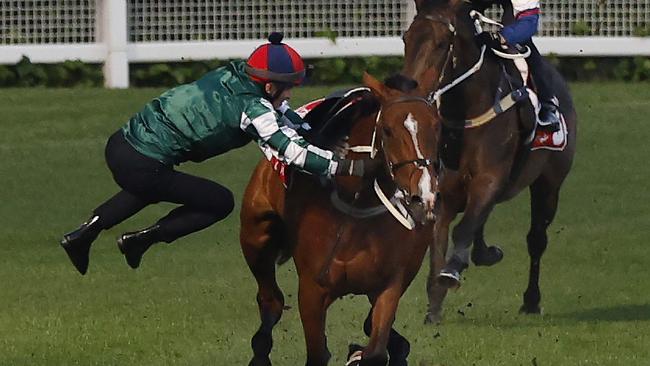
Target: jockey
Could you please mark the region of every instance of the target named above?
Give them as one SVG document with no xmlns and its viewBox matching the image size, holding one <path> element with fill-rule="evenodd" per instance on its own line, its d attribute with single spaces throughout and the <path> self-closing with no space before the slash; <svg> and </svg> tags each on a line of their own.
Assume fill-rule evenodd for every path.
<svg viewBox="0 0 650 366">
<path fill-rule="evenodd" d="M 153 225 L 139 231 L 122 234 L 117 240 L 119 248 L 132 268 L 137 268 L 145 251 L 152 245 L 159 242 L 170 243 L 181 237 L 203 229 L 228 216 L 235 207 L 232 192 L 218 183 L 175 170 L 174 166 L 189 161 L 199 162 L 245 145 L 254 139 L 265 154 L 313 175 L 328 177 L 336 175 L 363 175 L 372 168 L 368 160 L 353 160 L 339 159 L 333 152 L 310 145 L 289 126 L 300 126 L 302 122 L 299 116 L 289 108 L 287 103 L 293 87 L 301 84 L 305 77 L 305 65 L 298 52 L 282 42 L 282 33 L 271 33 L 268 43 L 257 48 L 246 61 L 236 61 L 210 72 L 197 81 L 170 89 L 151 101 L 108 139 L 105 151 L 106 162 L 121 191 L 95 209 L 89 219 L 77 229 L 65 235 L 60 243 L 78 271 L 83 275 L 87 271 L 90 247 L 101 231 L 108 229 L 122 222 L 150 204 L 165 201 L 181 205 Z"/>
<path fill-rule="evenodd" d="M 494 49 L 504 44 L 513 45 L 518 44 L 528 46 L 532 53 L 527 59 L 533 78 L 538 89 L 538 93 L 541 104 L 541 110 L 539 116 L 540 124 L 554 131 L 559 130 L 560 118 L 558 110 L 558 102 L 553 92 L 552 81 L 545 70 L 546 66 L 541 55 L 531 39 L 537 33 L 540 20 L 540 0 L 473 0 L 480 12 L 497 2 L 504 10 L 503 20 L 505 26 L 495 35 L 485 32 L 477 36 L 478 42 Z"/>
</svg>

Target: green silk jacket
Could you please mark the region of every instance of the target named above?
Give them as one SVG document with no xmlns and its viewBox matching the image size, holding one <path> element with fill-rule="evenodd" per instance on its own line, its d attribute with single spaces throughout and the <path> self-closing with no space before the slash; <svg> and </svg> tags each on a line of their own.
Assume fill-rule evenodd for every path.
<svg viewBox="0 0 650 366">
<path fill-rule="evenodd" d="M 239 147 L 255 140 L 268 159 L 275 157 L 288 164 L 315 175 L 333 175 L 338 164 L 332 153 L 309 144 L 282 120 L 289 120 L 295 123 L 296 113 L 285 107 L 283 112 L 276 111 L 268 100 L 261 84 L 253 82 L 244 71 L 244 62 L 238 61 L 210 72 L 197 81 L 170 89 L 147 104 L 144 109 L 131 118 L 122 129 L 126 140 L 140 153 L 167 164 L 179 164 L 186 161 L 201 161 Z"/>
</svg>

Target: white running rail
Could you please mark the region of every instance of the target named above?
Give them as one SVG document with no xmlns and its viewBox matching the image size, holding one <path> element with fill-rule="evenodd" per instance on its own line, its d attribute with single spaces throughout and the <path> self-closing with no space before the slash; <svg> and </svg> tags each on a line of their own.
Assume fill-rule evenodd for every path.
<svg viewBox="0 0 650 366">
<path fill-rule="evenodd" d="M 415 13 L 414 0 L 210 0 L 0 0 L 0 64 L 16 64 L 24 55 L 35 63 L 55 63 L 67 60 L 79 60 L 91 63 L 104 63 L 106 87 L 128 88 L 128 64 L 135 63 L 240 58 L 244 58 L 258 45 L 262 43 L 271 30 L 285 32 L 285 40 L 307 58 L 403 54 L 402 32 L 407 28 Z M 650 56 L 650 39 L 634 36 L 650 26 L 650 0 L 546 0 L 543 6 L 543 22 L 540 36 L 536 41 L 541 51 L 562 56 Z M 498 13 L 494 11 L 488 15 L 498 19 Z M 588 36 L 574 36 L 576 32 Z"/>
</svg>

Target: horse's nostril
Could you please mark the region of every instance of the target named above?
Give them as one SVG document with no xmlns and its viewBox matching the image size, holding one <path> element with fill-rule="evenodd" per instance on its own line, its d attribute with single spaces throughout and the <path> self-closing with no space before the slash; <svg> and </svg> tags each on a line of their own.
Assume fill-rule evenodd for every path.
<svg viewBox="0 0 650 366">
<path fill-rule="evenodd" d="M 423 203 L 423 201 L 422 197 L 418 196 L 419 195 L 415 195 L 411 197 L 411 203 Z"/>
</svg>

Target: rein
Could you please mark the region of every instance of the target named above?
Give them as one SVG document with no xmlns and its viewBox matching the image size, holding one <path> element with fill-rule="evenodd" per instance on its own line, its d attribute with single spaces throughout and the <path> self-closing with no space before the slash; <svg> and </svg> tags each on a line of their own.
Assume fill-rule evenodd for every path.
<svg viewBox="0 0 650 366">
<path fill-rule="evenodd" d="M 387 210 L 394 218 L 408 230 L 413 230 L 415 227 L 415 223 L 400 200 L 403 195 L 398 189 L 394 192 L 392 198 L 388 198 L 379 185 L 378 181 L 375 179 L 373 185 L 374 190 L 376 194 L 383 206 L 380 210 L 378 207 L 366 209 L 361 212 L 338 199 L 338 196 L 332 196 L 332 201 L 338 209 L 354 217 L 368 217 L 378 215 L 383 213 Z M 378 150 L 375 146 L 378 121 L 381 115 L 382 109 L 395 104 L 412 102 L 425 103 L 429 108 L 433 108 L 431 101 L 427 98 L 412 96 L 401 96 L 384 105 L 377 114 L 371 145 L 359 145 L 350 147 L 350 151 L 358 153 L 366 153 L 370 154 L 371 158 L 375 157 Z M 414 164 L 419 168 L 425 168 L 434 164 L 433 159 L 429 159 L 417 158 L 419 159 L 408 160 L 395 163 L 387 162 L 391 176 L 394 178 L 395 171 L 409 164 Z"/>
<path fill-rule="evenodd" d="M 430 93 L 427 98 L 431 103 L 435 103 L 440 108 L 440 100 L 441 96 L 480 70 L 483 64 L 485 52 L 487 48 L 484 44 L 481 48 L 481 53 L 479 59 L 473 67 L 443 87 Z M 446 59 L 443 65 L 442 72 L 440 76 L 439 83 L 444 79 L 445 73 L 444 72 L 446 69 L 450 59 L 453 59 L 453 40 L 457 36 L 457 31 L 451 20 L 436 14 L 437 15 L 427 15 L 423 17 L 425 19 L 435 23 L 441 23 L 447 26 L 452 35 L 452 41 L 447 51 Z M 473 10 L 470 14 L 475 20 L 476 34 L 482 32 L 482 28 L 478 19 L 474 18 Z"/>
<path fill-rule="evenodd" d="M 429 166 L 434 165 L 432 159 L 419 158 L 417 159 L 407 160 L 394 163 L 387 161 L 388 166 L 392 177 L 394 177 L 396 171 L 401 168 L 410 164 L 414 164 L 419 168 L 425 168 Z M 383 106 L 383 108 L 396 104 L 401 103 L 407 103 L 411 102 L 424 103 L 430 108 L 433 108 L 433 104 L 429 99 L 420 97 L 412 96 L 401 96 Z M 376 130 L 375 126 L 375 132 L 373 132 L 373 146 L 375 140 Z M 381 111 L 378 114 L 377 122 L 378 122 Z"/>
<path fill-rule="evenodd" d="M 508 110 L 521 101 L 526 99 L 528 93 L 525 87 L 516 90 L 497 101 L 492 107 L 482 114 L 477 117 L 463 121 L 463 128 L 473 128 L 481 126 L 489 122 L 498 115 Z M 480 70 L 484 62 L 487 45 L 482 45 L 479 59 L 470 69 L 446 85 L 430 93 L 427 98 L 431 103 L 435 103 L 440 108 L 441 100 L 441 96 L 476 73 Z M 453 51 L 453 40 L 457 34 L 455 27 L 450 20 L 437 15 L 427 15 L 422 18 L 434 22 L 441 23 L 447 25 L 452 35 L 452 41 L 450 44 L 439 82 L 441 82 L 449 60 Z M 474 21 L 475 35 L 483 32 L 482 23 L 492 24 L 502 28 L 502 24 L 485 16 L 476 10 L 471 10 L 469 15 Z M 527 58 L 531 53 L 530 48 L 526 46 L 526 51 L 520 54 L 512 55 L 491 48 L 491 50 L 496 56 L 510 60 L 514 60 Z"/>
</svg>

